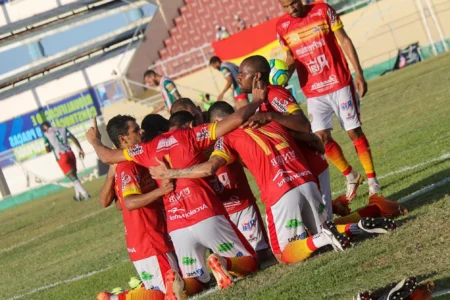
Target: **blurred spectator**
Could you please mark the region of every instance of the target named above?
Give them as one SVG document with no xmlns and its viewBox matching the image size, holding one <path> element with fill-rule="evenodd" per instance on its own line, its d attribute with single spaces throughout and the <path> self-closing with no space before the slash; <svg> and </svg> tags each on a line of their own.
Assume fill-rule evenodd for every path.
<svg viewBox="0 0 450 300">
<path fill-rule="evenodd" d="M 228 32 L 224 26 L 216 25 L 216 40 L 222 40 L 230 36 L 229 32 Z"/>
<path fill-rule="evenodd" d="M 240 18 L 240 16 L 239 15 L 235 15 L 234 18 L 235 18 L 235 22 L 237 30 L 237 32 L 238 32 L 242 31 L 246 29 L 246 24 L 244 20 Z"/>
<path fill-rule="evenodd" d="M 207 111 L 209 108 L 214 102 L 214 100 L 210 100 L 210 96 L 208 93 L 204 95 L 202 94 L 200 94 L 200 100 L 202 101 L 204 110 Z"/>
</svg>

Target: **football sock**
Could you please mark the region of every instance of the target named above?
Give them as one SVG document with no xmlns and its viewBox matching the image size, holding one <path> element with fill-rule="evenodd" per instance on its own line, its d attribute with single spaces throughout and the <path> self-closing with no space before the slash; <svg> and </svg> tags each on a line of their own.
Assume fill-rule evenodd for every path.
<svg viewBox="0 0 450 300">
<path fill-rule="evenodd" d="M 282 253 L 282 261 L 286 263 L 293 263 L 305 260 L 315 251 L 319 248 L 330 244 L 329 241 L 323 233 L 320 233 L 313 236 L 308 237 L 308 238 L 291 242 L 286 246 Z"/>
<path fill-rule="evenodd" d="M 359 139 L 353 140 L 354 145 L 360 161 L 366 173 L 366 175 L 368 179 L 373 178 L 376 176 L 374 168 L 373 161 L 370 148 L 368 141 L 365 136 L 366 135 L 363 135 L 358 138 Z"/>
<path fill-rule="evenodd" d="M 199 293 L 204 290 L 204 285 L 196 279 L 194 278 L 183 278 L 184 284 L 184 293 L 188 296 L 192 296 Z"/>
<path fill-rule="evenodd" d="M 362 218 L 367 217 L 379 217 L 380 215 L 380 209 L 375 205 L 369 205 L 357 211 L 352 213 L 347 216 L 336 218 L 334 221 L 335 224 L 344 224 L 355 223 L 359 222 Z"/>
<path fill-rule="evenodd" d="M 139 288 L 141 289 L 132 290 L 128 291 L 126 295 L 126 300 L 164 300 L 165 296 L 165 294 L 160 291 L 152 290 L 147 290 L 144 288 Z"/>
<path fill-rule="evenodd" d="M 254 258 L 250 256 L 243 256 L 239 257 L 222 257 L 226 260 L 227 264 L 227 270 L 233 275 L 241 278 L 246 276 L 258 270 L 258 264 Z"/>
<path fill-rule="evenodd" d="M 78 194 L 81 194 L 85 199 L 88 198 L 88 194 L 87 192 L 82 185 L 80 181 L 78 179 L 74 181 L 73 184 L 78 196 Z"/>
<path fill-rule="evenodd" d="M 337 231 L 348 236 L 349 237 L 356 235 L 360 235 L 364 232 L 358 227 L 358 224 L 354 223 L 350 224 L 342 225 L 336 225 Z"/>
<path fill-rule="evenodd" d="M 339 144 L 337 143 L 332 139 L 330 139 L 330 140 L 325 147 L 325 153 L 328 158 L 333 165 L 341 172 L 346 176 L 351 173 L 352 169 L 351 165 L 349 163 L 346 159 Z"/>
</svg>

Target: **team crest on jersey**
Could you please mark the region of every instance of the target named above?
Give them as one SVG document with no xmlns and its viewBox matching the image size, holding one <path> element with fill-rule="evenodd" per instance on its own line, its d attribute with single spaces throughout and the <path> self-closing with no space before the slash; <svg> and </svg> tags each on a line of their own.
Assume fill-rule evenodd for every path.
<svg viewBox="0 0 450 300">
<path fill-rule="evenodd" d="M 216 142 L 214 148 L 215 150 L 219 151 L 223 151 L 224 149 L 224 144 L 223 137 L 220 137 Z"/>
<path fill-rule="evenodd" d="M 133 146 L 128 149 L 128 153 L 131 157 L 139 155 L 143 153 L 144 152 L 142 146 L 138 144 L 137 144 Z"/>
<path fill-rule="evenodd" d="M 280 100 L 276 97 L 275 97 L 272 102 L 272 104 L 276 109 L 278 111 L 281 113 L 287 113 L 287 108 L 289 103 L 288 101 L 284 99 L 280 99 Z"/>
<path fill-rule="evenodd" d="M 172 136 L 168 137 L 170 138 L 165 139 L 161 139 L 158 143 L 156 150 L 157 151 L 167 150 L 173 147 L 174 146 L 178 145 L 178 141 Z"/>
<path fill-rule="evenodd" d="M 290 23 L 290 21 L 285 21 L 287 22 L 283 22 L 281 25 L 282 28 L 285 29 L 289 27 Z"/>
<path fill-rule="evenodd" d="M 204 139 L 208 139 L 210 137 L 210 133 L 207 127 L 202 127 L 200 132 L 196 133 L 196 137 L 197 141 L 203 141 Z"/>
<path fill-rule="evenodd" d="M 328 9 L 327 13 L 331 23 L 334 24 L 336 20 L 336 15 L 331 8 L 328 8 Z"/>
<path fill-rule="evenodd" d="M 121 172 L 121 179 L 122 183 L 121 185 L 122 191 L 124 191 L 127 184 L 131 182 L 131 177 L 128 175 L 124 173 L 126 172 Z"/>
</svg>

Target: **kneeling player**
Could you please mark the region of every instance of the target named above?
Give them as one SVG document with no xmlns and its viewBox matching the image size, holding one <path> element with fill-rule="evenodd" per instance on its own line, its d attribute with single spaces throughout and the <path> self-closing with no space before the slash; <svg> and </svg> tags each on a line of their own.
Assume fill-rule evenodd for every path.
<svg viewBox="0 0 450 300">
<path fill-rule="evenodd" d="M 146 289 L 134 290 L 133 295 L 140 295 L 154 299 L 164 297 L 166 290 L 164 281 L 166 272 L 172 269 L 178 269 L 177 261 L 172 243 L 167 232 L 162 205 L 161 197 L 173 190 L 173 183 L 167 181 L 158 188 L 155 181 L 151 179 L 147 169 L 133 162 L 120 162 L 116 168 L 111 167 L 104 185 L 100 193 L 101 204 L 105 207 L 109 206 L 117 196 L 122 212 L 126 235 L 126 242 L 129 255 Z M 107 125 L 107 131 L 110 139 L 118 149 L 125 149 L 141 141 L 141 130 L 133 117 L 118 115 L 110 120 Z M 97 299 L 111 299 L 113 295 L 103 292 L 98 295 Z M 117 295 L 117 299 L 126 299 L 127 292 Z M 151 121 L 152 116 L 161 117 L 158 115 L 149 115 L 143 120 Z M 143 128 L 149 131 L 153 128 Z"/>
</svg>

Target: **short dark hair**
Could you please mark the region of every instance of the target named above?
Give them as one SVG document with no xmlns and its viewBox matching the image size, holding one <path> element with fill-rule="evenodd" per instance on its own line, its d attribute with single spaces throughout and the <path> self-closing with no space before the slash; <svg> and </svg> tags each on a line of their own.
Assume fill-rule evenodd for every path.
<svg viewBox="0 0 450 300">
<path fill-rule="evenodd" d="M 143 78 L 145 79 L 146 77 L 152 75 L 156 75 L 156 72 L 153 70 L 147 70 L 144 74 Z"/>
<path fill-rule="evenodd" d="M 189 98 L 180 98 L 173 103 L 171 107 L 170 112 L 171 115 L 176 113 L 177 112 L 186 110 L 187 107 L 191 107 L 196 109 L 197 107 L 193 101 Z"/>
<path fill-rule="evenodd" d="M 241 64 L 241 65 L 245 64 L 249 64 L 253 69 L 253 71 L 258 72 L 260 72 L 263 80 L 267 82 L 269 81 L 270 73 L 271 70 L 270 65 L 266 58 L 260 55 L 252 55 L 254 56 L 247 57 Z"/>
<path fill-rule="evenodd" d="M 210 107 L 208 111 L 208 118 L 211 122 L 217 118 L 224 118 L 234 113 L 234 110 L 232 106 L 228 103 L 224 101 L 220 101 L 213 103 Z"/>
<path fill-rule="evenodd" d="M 169 121 L 160 115 L 158 114 L 149 114 L 142 120 L 141 127 L 144 131 L 143 136 L 143 141 L 146 142 L 151 140 L 162 133 L 167 132 L 169 129 Z"/>
<path fill-rule="evenodd" d="M 212 64 L 218 63 L 222 63 L 222 60 L 217 56 L 213 56 L 214 57 L 211 57 L 209 62 L 210 66 Z"/>
<path fill-rule="evenodd" d="M 128 121 L 132 121 L 135 122 L 136 120 L 135 118 L 128 115 L 117 115 L 108 121 L 106 128 L 106 130 L 110 139 L 114 145 L 118 148 L 120 148 L 120 147 L 119 135 L 126 136 L 128 135 L 129 126 L 128 125 Z"/>
<path fill-rule="evenodd" d="M 44 121 L 40 126 L 40 127 L 42 131 L 44 126 L 51 127 L 52 127 L 50 122 L 48 121 Z"/>
<path fill-rule="evenodd" d="M 194 116 L 190 113 L 186 111 L 179 111 L 171 115 L 171 116 L 169 120 L 170 126 L 171 128 L 176 127 L 181 127 L 187 124 L 187 123 L 195 121 L 195 120 Z"/>
</svg>

